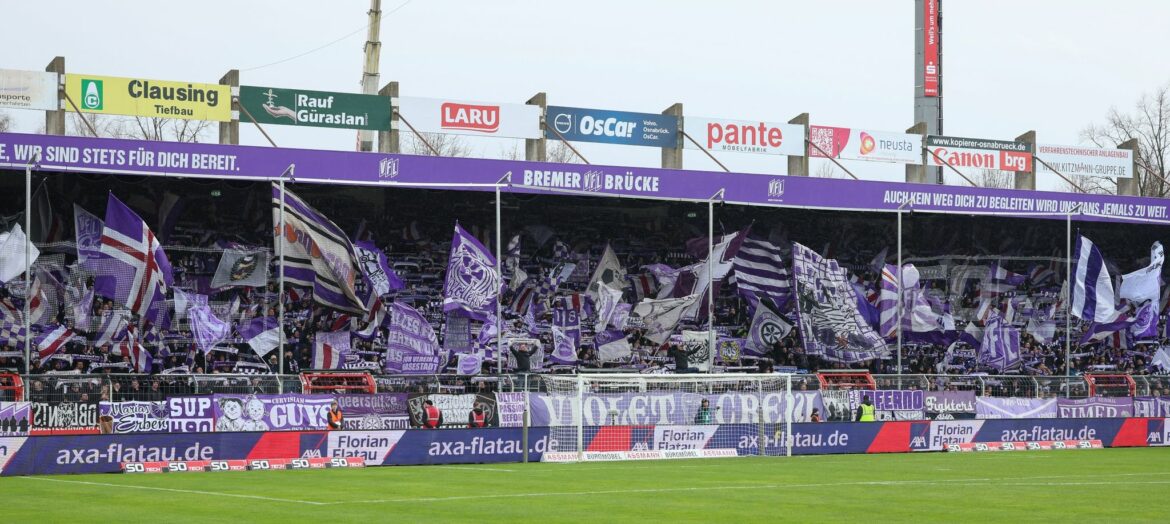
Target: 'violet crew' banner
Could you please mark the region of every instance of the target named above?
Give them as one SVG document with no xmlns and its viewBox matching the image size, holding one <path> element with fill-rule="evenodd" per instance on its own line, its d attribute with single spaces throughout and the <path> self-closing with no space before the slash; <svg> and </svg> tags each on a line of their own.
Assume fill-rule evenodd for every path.
<svg viewBox="0 0 1170 524">
<path fill-rule="evenodd" d="M 537 193 L 552 189 L 570 189 L 606 196 L 616 195 L 679 199 L 706 202 L 711 194 L 725 188 L 727 201 L 752 205 L 867 211 L 893 212 L 908 201 L 919 211 L 944 211 L 976 214 L 991 213 L 1065 220 L 1067 213 L 1079 210 L 1078 220 L 1124 222 L 1137 218 L 1157 223 L 1170 223 L 1170 204 L 1165 199 L 1104 195 L 967 187 L 699 171 L 591 165 L 588 170 L 567 171 L 564 164 L 486 159 L 455 158 L 260 147 L 6 133 L 0 133 L 0 166 L 23 170 L 39 150 L 47 152 L 38 169 L 57 172 L 111 171 L 142 175 L 273 180 L 291 163 L 297 164 L 297 181 L 338 182 L 375 185 L 391 181 L 398 184 L 441 183 L 485 184 L 484 191 L 507 173 L 512 173 L 514 185 L 501 188 L 506 193 Z"/>
</svg>

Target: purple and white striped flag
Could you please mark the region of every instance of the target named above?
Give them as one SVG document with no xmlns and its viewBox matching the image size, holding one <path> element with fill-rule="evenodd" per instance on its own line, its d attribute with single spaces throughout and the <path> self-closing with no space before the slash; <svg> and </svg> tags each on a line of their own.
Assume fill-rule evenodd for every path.
<svg viewBox="0 0 1170 524">
<path fill-rule="evenodd" d="M 1115 306 L 1115 295 L 1113 285 L 1103 257 L 1097 247 L 1087 237 L 1079 236 L 1073 256 L 1073 284 L 1071 296 L 1070 314 L 1077 318 L 1099 322 L 1109 322 L 1115 320 L 1118 313 Z"/>
<path fill-rule="evenodd" d="M 356 314 L 366 314 L 367 306 L 357 294 L 355 283 L 360 277 L 359 261 L 353 246 L 348 238 L 338 226 L 306 203 L 299 197 L 286 189 L 282 196 L 278 185 L 272 184 L 274 232 L 279 233 L 281 213 L 283 207 L 284 232 L 276 235 L 277 254 L 284 250 L 284 277 L 287 283 L 312 288 L 314 300 L 322 305 L 345 312 Z"/>
<path fill-rule="evenodd" d="M 783 265 L 781 247 L 766 240 L 749 238 L 744 239 L 732 262 L 734 281 L 739 294 L 770 298 L 779 308 L 791 295 L 791 275 Z"/>
</svg>

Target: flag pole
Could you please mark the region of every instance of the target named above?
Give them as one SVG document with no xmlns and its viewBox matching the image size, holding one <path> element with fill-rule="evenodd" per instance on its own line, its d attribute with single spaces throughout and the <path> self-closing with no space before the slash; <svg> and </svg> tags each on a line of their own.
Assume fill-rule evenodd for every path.
<svg viewBox="0 0 1170 524">
<path fill-rule="evenodd" d="M 1071 209 L 1066 215 L 1066 247 L 1067 251 L 1066 266 L 1066 282 L 1067 294 L 1064 300 L 1065 304 L 1066 322 L 1065 345 L 1065 396 L 1069 397 L 1068 387 L 1071 371 L 1070 367 L 1071 361 L 1071 307 L 1073 287 L 1074 285 L 1071 269 L 1073 254 L 1073 246 L 1071 238 L 1072 229 L 1071 226 L 1071 218 L 1073 213 L 1079 211 L 1080 203 Z"/>
<path fill-rule="evenodd" d="M 902 371 L 903 321 L 903 305 L 904 301 L 902 249 L 903 245 L 903 210 L 906 205 L 912 205 L 909 200 L 900 205 L 897 210 L 897 280 L 896 309 L 897 321 L 896 330 L 897 336 L 896 349 L 897 353 L 896 360 L 897 369 L 896 374 L 901 375 Z"/>
<path fill-rule="evenodd" d="M 725 190 L 722 188 L 708 199 L 708 255 L 707 259 L 708 281 L 707 299 L 708 311 L 708 350 L 709 354 L 715 351 L 715 330 L 714 287 L 713 237 L 714 233 L 713 227 L 714 225 L 714 204 L 715 200 L 724 198 Z M 710 369 L 706 370 L 709 374 Z"/>
<path fill-rule="evenodd" d="M 502 221 L 501 214 L 501 185 L 506 181 L 510 184 L 511 174 L 510 170 L 495 183 L 495 250 L 497 279 L 495 307 L 495 320 L 497 332 L 496 340 L 497 362 L 497 370 L 500 378 L 497 382 L 498 391 L 503 391 L 502 377 L 503 373 L 503 364 L 506 359 L 502 352 L 502 343 L 503 333 L 502 320 L 501 289 L 503 280 L 502 269 L 501 246 L 502 233 L 501 228 Z"/>
<path fill-rule="evenodd" d="M 31 187 L 32 179 L 31 174 L 33 165 L 39 163 L 41 153 L 37 153 L 26 166 L 25 191 L 26 202 L 25 211 L 25 280 L 24 323 L 25 334 L 24 341 L 24 351 L 25 375 L 31 374 L 31 311 L 30 313 L 32 275 L 31 271 L 32 265 L 31 253 L 33 240 L 31 226 L 32 192 Z"/>
<path fill-rule="evenodd" d="M 285 368 L 285 320 L 284 285 L 285 267 L 285 252 L 283 248 L 285 224 L 285 204 L 286 200 L 285 189 L 285 174 L 289 175 L 290 179 L 295 180 L 295 164 L 290 164 L 286 170 L 282 172 L 278 180 L 280 197 L 279 208 L 278 230 L 275 239 L 274 246 L 278 251 L 278 365 L 277 376 L 282 375 Z M 283 378 L 278 378 L 278 392 L 283 394 Z"/>
</svg>

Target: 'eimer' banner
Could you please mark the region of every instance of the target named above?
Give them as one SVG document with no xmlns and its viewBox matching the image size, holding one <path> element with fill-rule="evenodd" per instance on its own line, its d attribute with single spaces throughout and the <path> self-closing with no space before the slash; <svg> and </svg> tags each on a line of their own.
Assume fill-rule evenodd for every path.
<svg viewBox="0 0 1170 524">
<path fill-rule="evenodd" d="M 1130 397 L 1092 397 L 1081 399 L 1071 399 L 1061 398 L 1056 402 L 1059 418 L 1110 418 L 1129 417 L 1133 416 L 1134 406 L 1134 399 Z"/>
</svg>

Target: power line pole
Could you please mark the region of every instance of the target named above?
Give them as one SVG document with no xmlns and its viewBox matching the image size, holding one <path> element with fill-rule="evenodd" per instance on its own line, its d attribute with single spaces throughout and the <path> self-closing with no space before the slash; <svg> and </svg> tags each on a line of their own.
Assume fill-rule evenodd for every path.
<svg viewBox="0 0 1170 524">
<path fill-rule="evenodd" d="M 362 81 L 362 90 L 364 94 L 374 95 L 378 94 L 379 74 L 379 66 L 381 42 L 380 43 L 381 0 L 370 0 L 368 35 L 364 48 L 364 63 Z M 374 151 L 374 145 L 375 131 L 361 130 L 358 135 L 359 151 Z"/>
</svg>

